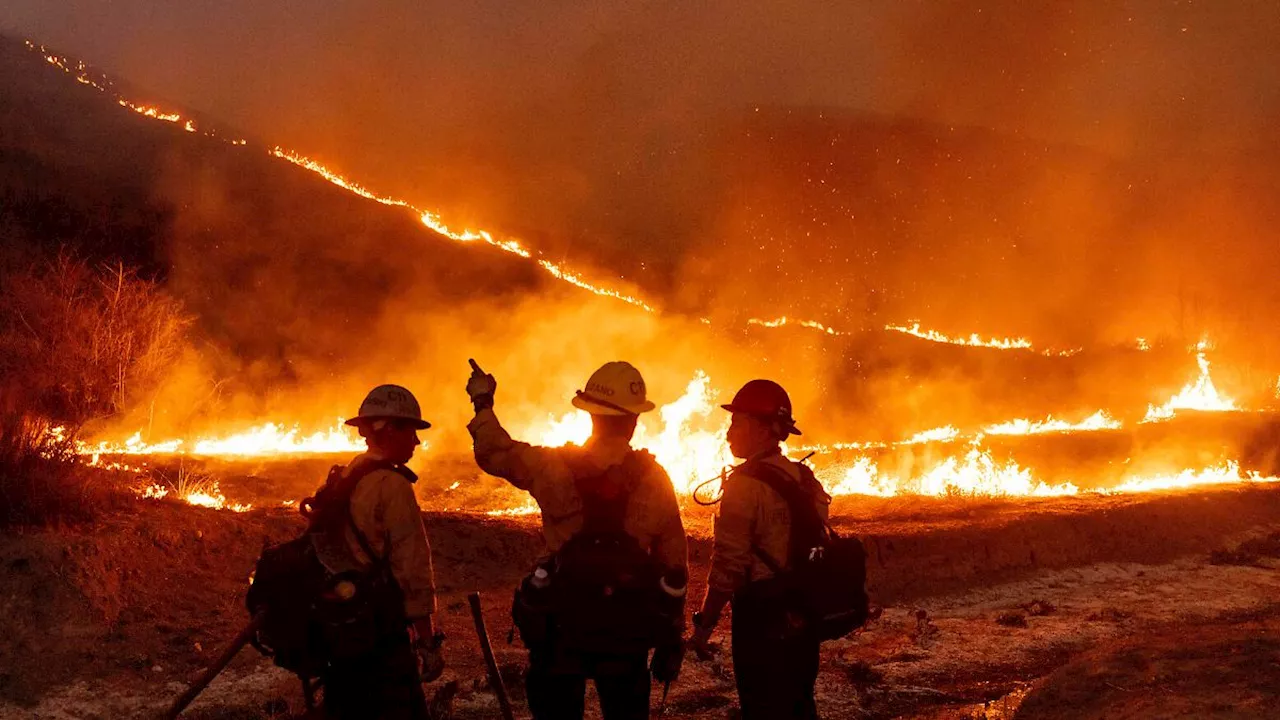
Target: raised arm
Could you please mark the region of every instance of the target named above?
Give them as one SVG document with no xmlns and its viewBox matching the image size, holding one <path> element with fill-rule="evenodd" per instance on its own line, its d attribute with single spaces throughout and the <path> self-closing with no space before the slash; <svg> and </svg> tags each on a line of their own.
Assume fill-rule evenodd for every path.
<svg viewBox="0 0 1280 720">
<path fill-rule="evenodd" d="M 497 383 L 492 375 L 484 372 L 474 360 L 469 360 L 472 370 L 466 388 L 475 409 L 475 415 L 468 425 L 473 441 L 473 450 L 477 464 L 487 473 L 505 479 L 516 487 L 538 496 L 538 485 L 540 480 L 554 473 L 559 461 L 553 449 L 539 447 L 514 440 L 501 424 L 493 410 Z"/>
</svg>

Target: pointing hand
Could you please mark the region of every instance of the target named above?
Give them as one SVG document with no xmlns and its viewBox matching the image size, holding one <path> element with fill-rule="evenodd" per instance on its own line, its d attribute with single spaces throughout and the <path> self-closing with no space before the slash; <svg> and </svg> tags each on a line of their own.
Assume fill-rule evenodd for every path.
<svg viewBox="0 0 1280 720">
<path fill-rule="evenodd" d="M 495 378 L 490 374 L 484 372 L 473 358 L 469 360 L 472 371 L 466 386 L 466 390 L 477 412 L 483 409 L 492 408 L 497 386 Z"/>
</svg>

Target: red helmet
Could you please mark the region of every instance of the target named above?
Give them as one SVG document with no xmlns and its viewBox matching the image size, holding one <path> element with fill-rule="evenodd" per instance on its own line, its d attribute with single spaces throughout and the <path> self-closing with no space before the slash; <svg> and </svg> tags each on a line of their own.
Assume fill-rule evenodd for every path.
<svg viewBox="0 0 1280 720">
<path fill-rule="evenodd" d="M 725 410 L 757 416 L 770 421 L 778 421 L 788 435 L 800 435 L 792 417 L 792 408 L 789 396 L 785 389 L 775 382 L 763 379 L 756 379 L 748 382 L 741 388 L 730 403 L 720 406 Z"/>
</svg>

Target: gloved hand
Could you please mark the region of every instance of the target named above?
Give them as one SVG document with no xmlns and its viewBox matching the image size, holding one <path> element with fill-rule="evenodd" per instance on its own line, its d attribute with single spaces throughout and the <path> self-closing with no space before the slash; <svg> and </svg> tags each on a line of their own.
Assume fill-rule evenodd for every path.
<svg viewBox="0 0 1280 720">
<path fill-rule="evenodd" d="M 433 682 L 441 676 L 445 668 L 445 662 L 439 647 L 420 646 L 417 650 L 420 668 L 420 680 L 424 683 Z"/>
<path fill-rule="evenodd" d="M 683 664 L 684 652 L 684 642 L 678 638 L 671 642 L 660 645 L 654 650 L 650 668 L 655 680 L 662 683 L 674 682 L 678 677 Z"/>
<path fill-rule="evenodd" d="M 497 384 L 493 375 L 484 372 L 478 365 L 474 359 L 469 359 L 472 372 L 466 386 L 466 390 L 477 412 L 483 409 L 491 408 L 494 403 L 494 396 L 496 392 Z"/>
<path fill-rule="evenodd" d="M 443 633 L 433 631 L 430 618 L 414 622 L 412 636 L 414 651 L 418 658 L 420 678 L 422 682 L 432 682 L 441 676 L 445 668 L 445 664 L 441 650 L 445 637 Z"/>
<path fill-rule="evenodd" d="M 712 628 L 695 627 L 694 633 L 691 637 L 690 642 L 698 658 L 703 661 L 709 661 L 715 659 L 719 654 L 719 648 L 710 642 Z"/>
</svg>

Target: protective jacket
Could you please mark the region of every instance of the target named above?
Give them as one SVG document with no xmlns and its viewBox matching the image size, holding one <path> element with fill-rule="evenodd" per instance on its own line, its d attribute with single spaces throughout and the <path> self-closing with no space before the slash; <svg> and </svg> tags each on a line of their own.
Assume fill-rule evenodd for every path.
<svg viewBox="0 0 1280 720">
<path fill-rule="evenodd" d="M 751 476 L 750 463 L 726 479 L 715 525 L 713 553 L 708 581 L 708 589 L 729 595 L 738 591 L 751 582 L 773 577 L 773 573 L 752 548 L 760 548 L 784 570 L 789 566 L 790 514 L 786 501 L 766 484 Z M 830 497 L 811 474 L 801 472 L 801 464 L 788 460 L 778 452 L 755 461 L 782 469 L 793 482 L 806 484 L 805 490 L 812 497 L 821 519 L 827 519 Z"/>
<path fill-rule="evenodd" d="M 467 426 L 473 437 L 476 462 L 485 472 L 507 480 L 514 486 L 530 493 L 541 508 L 543 531 L 548 557 L 558 551 L 565 542 L 582 528 L 582 501 L 575 486 L 575 468 L 593 468 L 601 472 L 620 463 L 633 451 L 627 442 L 619 440 L 589 441 L 585 447 L 569 446 L 558 448 L 539 447 L 513 440 L 498 420 L 492 409 L 482 409 Z M 624 523 L 624 530 L 639 542 L 665 570 L 687 570 L 687 543 L 673 486 L 666 472 L 654 461 L 649 461 L 628 502 Z"/>
<path fill-rule="evenodd" d="M 377 469 L 370 472 L 356 485 L 350 499 L 350 513 L 355 526 L 364 536 L 375 555 L 386 560 L 403 596 L 406 619 L 413 621 L 429 616 L 436 611 L 434 576 L 430 546 L 419 506 L 409 478 L 393 469 Z M 320 537 L 316 539 L 317 554 L 330 572 L 338 573 L 350 570 L 367 570 L 375 562 L 365 551 L 351 524 L 343 524 L 341 537 Z M 344 476 L 349 476 L 360 464 L 379 460 L 378 456 L 370 451 L 356 457 L 344 470 Z"/>
</svg>

